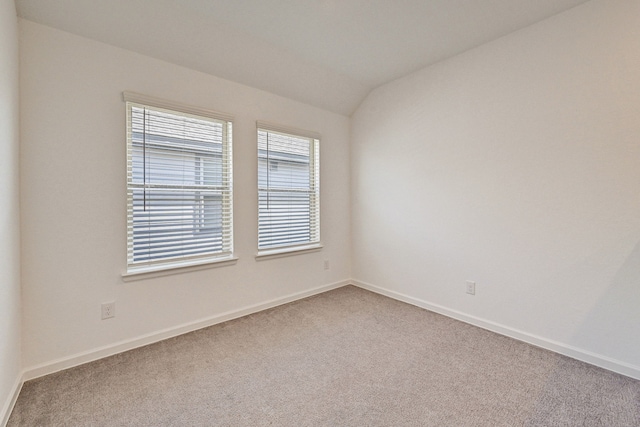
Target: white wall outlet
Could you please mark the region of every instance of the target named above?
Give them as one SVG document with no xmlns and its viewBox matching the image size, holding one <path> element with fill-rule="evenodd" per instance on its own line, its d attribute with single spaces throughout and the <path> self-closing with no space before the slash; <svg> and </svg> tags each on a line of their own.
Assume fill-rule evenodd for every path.
<svg viewBox="0 0 640 427">
<path fill-rule="evenodd" d="M 325 270 L 329 270 L 330 269 L 330 265 L 329 260 L 324 260 L 324 268 Z"/>
<path fill-rule="evenodd" d="M 106 319 L 115 317 L 115 302 L 111 302 L 107 303 L 103 303 L 101 306 L 101 319 L 104 320 Z"/>
<path fill-rule="evenodd" d="M 471 295 L 475 295 L 476 283 L 473 281 L 466 281 L 466 293 Z"/>
</svg>

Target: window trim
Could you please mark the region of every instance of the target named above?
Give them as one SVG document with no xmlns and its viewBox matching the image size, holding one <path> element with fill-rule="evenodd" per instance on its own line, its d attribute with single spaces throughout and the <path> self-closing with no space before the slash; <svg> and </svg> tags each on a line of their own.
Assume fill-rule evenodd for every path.
<svg viewBox="0 0 640 427">
<path fill-rule="evenodd" d="M 188 264 L 180 265 L 177 264 L 171 267 L 142 269 L 131 272 L 125 272 L 121 274 L 122 280 L 125 282 L 135 281 L 158 277 L 203 270 L 213 268 L 223 267 L 236 264 L 239 258 L 231 256 L 231 258 L 203 261 L 199 263 L 192 262 Z"/>
<path fill-rule="evenodd" d="M 295 246 L 289 246 L 280 248 L 268 249 L 263 250 L 256 253 L 255 258 L 258 261 L 269 259 L 278 258 L 320 251 L 324 246 L 320 243 L 314 243 L 312 244 L 306 244 Z"/>
<path fill-rule="evenodd" d="M 135 92 L 123 91 L 122 98 L 125 103 L 127 117 L 126 121 L 127 135 L 126 139 L 127 155 L 127 169 L 129 165 L 129 146 L 131 142 L 128 135 L 130 106 L 148 107 L 153 109 L 166 110 L 170 113 L 189 115 L 226 122 L 230 132 L 228 136 L 229 187 L 229 217 L 230 251 L 220 255 L 211 254 L 181 259 L 169 259 L 164 262 L 160 261 L 130 265 L 129 252 L 130 239 L 128 230 L 130 226 L 129 220 L 130 212 L 129 200 L 127 203 L 127 243 L 126 270 L 122 274 L 123 281 L 139 280 L 147 278 L 198 270 L 235 264 L 238 258 L 234 256 L 233 219 L 233 160 L 232 131 L 234 116 L 224 113 L 140 94 Z M 127 178 L 125 195 L 130 191 L 129 178 Z"/>
<path fill-rule="evenodd" d="M 274 132 L 311 140 L 311 145 L 316 147 L 318 151 L 318 155 L 316 168 L 317 181 L 314 183 L 317 189 L 317 211 L 316 226 L 318 237 L 317 241 L 286 245 L 276 246 L 260 249 L 259 229 L 257 239 L 258 249 L 255 258 L 257 261 L 262 260 L 290 256 L 322 250 L 323 246 L 321 238 L 321 204 L 320 183 L 321 179 L 320 166 L 320 148 L 321 134 L 316 132 L 278 124 L 261 120 L 256 121 L 256 148 L 259 131 Z M 258 185 L 258 195 L 261 193 Z M 259 215 L 259 206 L 257 212 Z"/>
<path fill-rule="evenodd" d="M 187 114 L 191 114 L 229 122 L 234 122 L 234 116 L 230 114 L 218 112 L 213 110 L 198 107 L 167 100 L 153 97 L 129 91 L 125 91 L 122 93 L 124 103 L 128 102 L 146 105 L 157 108 L 165 109 Z"/>
<path fill-rule="evenodd" d="M 263 130 L 277 132 L 305 138 L 315 139 L 319 141 L 321 140 L 321 134 L 317 132 L 305 130 L 293 127 L 286 126 L 266 121 L 258 120 L 256 123 L 256 130 L 260 129 Z"/>
</svg>

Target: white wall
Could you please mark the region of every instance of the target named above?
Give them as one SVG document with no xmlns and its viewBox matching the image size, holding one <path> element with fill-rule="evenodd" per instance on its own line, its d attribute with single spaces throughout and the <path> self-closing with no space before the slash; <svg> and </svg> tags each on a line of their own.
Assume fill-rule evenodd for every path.
<svg viewBox="0 0 640 427">
<path fill-rule="evenodd" d="M 640 309 L 640 190 L 640 4 L 629 0 L 594 0 L 582 6 L 374 90 L 351 119 L 351 163 L 349 159 L 349 118 L 23 20 L 20 25 L 21 190 L 23 311 L 23 362 L 28 378 L 237 313 L 322 289 L 352 277 L 362 284 L 516 336 L 608 361 L 634 375 L 640 374 Z M 125 143 L 123 89 L 234 114 L 235 220 L 237 265 L 126 283 L 120 277 L 126 263 Z M 256 262 L 256 193 L 255 124 L 257 118 L 322 133 L 322 252 Z M 0 193 L 1 250 L 0 305 L 0 400 L 14 386 L 19 370 L 19 306 L 16 95 L 15 28 L 13 1 L 3 0 L 0 66 L 10 69 L 0 74 L 0 85 L 12 95 L 2 98 Z M 100 302 L 116 301 L 116 319 L 100 321 Z M 464 280 L 478 281 L 477 296 L 464 294 Z M 323 259 L 331 260 L 331 270 L 322 270 Z"/>
<path fill-rule="evenodd" d="M 7 414 L 20 379 L 20 247 L 19 214 L 19 181 L 18 112 L 19 108 L 18 97 L 18 30 L 16 13 L 13 0 L 0 0 L 0 192 L 0 425 Z"/>
<path fill-rule="evenodd" d="M 24 364 L 30 377 L 141 343 L 135 340 L 151 334 L 151 339 L 206 323 L 230 312 L 241 312 L 245 308 L 294 295 L 301 295 L 327 285 L 340 283 L 350 277 L 350 235 L 348 169 L 349 118 L 312 107 L 254 89 L 26 21 L 21 21 L 21 141 L 24 323 Z M 120 97 L 124 89 L 234 115 L 234 204 L 236 265 L 125 283 L 120 278 L 126 266 L 126 228 L 125 105 Z M 255 261 L 257 246 L 256 119 L 321 132 L 321 177 L 322 251 L 283 258 Z M 100 321 L 100 303 L 116 301 L 116 318 Z M 330 260 L 331 269 L 323 270 L 324 259 Z"/>
<path fill-rule="evenodd" d="M 382 291 L 553 348 L 599 362 L 636 376 L 640 375 L 640 63 L 640 2 L 627 0 L 594 0 L 550 19 L 374 90 L 352 117 L 352 192 L 353 278 Z M 465 280 L 477 281 L 477 295 L 465 295 Z"/>
</svg>

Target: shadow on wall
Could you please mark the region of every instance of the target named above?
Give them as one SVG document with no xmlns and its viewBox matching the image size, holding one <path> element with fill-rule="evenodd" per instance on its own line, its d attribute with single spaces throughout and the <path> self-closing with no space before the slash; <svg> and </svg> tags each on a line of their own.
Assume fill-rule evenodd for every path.
<svg viewBox="0 0 640 427">
<path fill-rule="evenodd" d="M 556 359 L 551 370 L 545 373 L 544 385 L 537 392 L 526 426 L 553 425 L 578 425 L 625 426 L 640 425 L 640 381 L 621 375 L 560 355 L 554 355 Z M 596 342 L 600 347 L 599 354 L 606 356 L 610 354 L 625 355 L 626 360 L 638 361 L 634 367 L 640 370 L 640 275 L 640 242 L 638 242 L 618 270 L 606 292 L 599 298 L 575 336 L 577 345 L 593 349 Z M 626 325 L 622 329 L 615 325 Z"/>
<path fill-rule="evenodd" d="M 618 270 L 606 292 L 597 301 L 580 327 L 575 334 L 575 341 L 580 347 L 595 348 L 596 342 L 599 348 L 599 353 L 605 356 L 614 355 L 625 355 L 625 361 L 637 361 L 635 368 L 640 370 L 640 316 L 640 241 L 635 246 Z M 621 329 L 620 325 L 625 325 Z"/>
</svg>

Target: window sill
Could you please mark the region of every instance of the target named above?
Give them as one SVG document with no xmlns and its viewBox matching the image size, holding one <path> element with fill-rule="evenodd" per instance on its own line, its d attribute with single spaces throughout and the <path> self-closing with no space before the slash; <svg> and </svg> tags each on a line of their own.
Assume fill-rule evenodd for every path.
<svg viewBox="0 0 640 427">
<path fill-rule="evenodd" d="M 171 275 L 196 271 L 213 268 L 223 267 L 236 264 L 238 259 L 237 256 L 233 258 L 226 258 L 218 260 L 209 260 L 204 262 L 170 266 L 157 267 L 141 268 L 139 270 L 125 273 L 122 273 L 122 281 L 127 282 L 141 280 Z"/>
<path fill-rule="evenodd" d="M 322 250 L 323 246 L 320 244 L 312 244 L 314 245 L 309 245 L 293 247 L 281 248 L 265 250 L 258 252 L 255 257 L 257 261 L 291 256 L 315 252 Z"/>
</svg>

